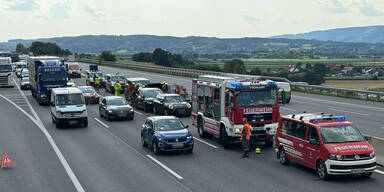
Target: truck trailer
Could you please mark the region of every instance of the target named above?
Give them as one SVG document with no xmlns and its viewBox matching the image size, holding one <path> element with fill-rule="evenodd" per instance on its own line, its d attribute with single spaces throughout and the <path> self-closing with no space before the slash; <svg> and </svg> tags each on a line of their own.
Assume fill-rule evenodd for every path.
<svg viewBox="0 0 384 192">
<path fill-rule="evenodd" d="M 41 105 L 42 104 L 49 104 L 51 91 L 54 88 L 63 87 L 67 87 L 67 74 L 62 60 L 59 57 L 45 56 L 43 57 L 29 57 L 27 61 L 29 72 L 29 77 L 31 89 L 32 96 L 36 98 L 37 102 Z"/>
</svg>

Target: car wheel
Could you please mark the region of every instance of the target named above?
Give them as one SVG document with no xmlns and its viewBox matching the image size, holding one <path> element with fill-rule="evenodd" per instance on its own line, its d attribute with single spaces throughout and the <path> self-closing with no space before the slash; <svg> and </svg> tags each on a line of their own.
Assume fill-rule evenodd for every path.
<svg viewBox="0 0 384 192">
<path fill-rule="evenodd" d="M 223 127 L 220 132 L 220 139 L 222 146 L 223 144 L 224 149 L 229 149 L 230 145 L 229 139 L 226 131 Z"/>
<path fill-rule="evenodd" d="M 193 148 L 189 149 L 185 152 L 189 153 L 193 153 Z"/>
<path fill-rule="evenodd" d="M 108 113 L 106 113 L 106 120 L 109 121 L 110 121 L 110 118 Z"/>
<path fill-rule="evenodd" d="M 134 119 L 134 115 L 130 116 L 129 116 L 128 120 L 133 120 Z"/>
<path fill-rule="evenodd" d="M 156 155 L 160 154 L 160 150 L 157 145 L 155 141 L 153 141 L 152 146 L 153 153 Z"/>
<path fill-rule="evenodd" d="M 62 124 L 58 121 L 56 121 L 55 125 L 56 123 L 56 128 L 59 128 L 57 129 L 62 128 Z"/>
<path fill-rule="evenodd" d="M 167 109 L 164 109 L 164 115 L 167 116 L 169 115 L 169 113 Z"/>
<path fill-rule="evenodd" d="M 368 178 L 371 177 L 372 173 L 373 172 L 368 172 L 370 173 L 363 173 L 360 175 L 364 178 Z"/>
<path fill-rule="evenodd" d="M 53 116 L 51 117 L 52 123 L 55 123 Z"/>
<path fill-rule="evenodd" d="M 88 121 L 86 121 L 83 123 L 83 127 L 86 128 L 88 127 Z"/>
<path fill-rule="evenodd" d="M 157 114 L 156 108 L 154 104 L 153 109 L 153 113 L 156 114 Z"/>
<path fill-rule="evenodd" d="M 201 138 L 205 138 L 209 136 L 208 135 L 203 129 L 203 125 L 202 120 L 201 118 L 198 118 L 197 126 L 197 130 L 199 135 Z"/>
<path fill-rule="evenodd" d="M 290 161 L 286 156 L 286 153 L 283 147 L 282 146 L 279 150 L 279 154 L 278 154 L 280 162 L 282 165 L 287 165 L 291 162 Z"/>
<path fill-rule="evenodd" d="M 316 170 L 318 175 L 320 179 L 325 180 L 327 180 L 329 175 L 328 176 L 327 169 L 325 163 L 321 160 L 317 162 Z"/>
<path fill-rule="evenodd" d="M 142 135 L 141 137 L 141 141 L 142 147 L 147 148 L 148 146 L 148 145 L 145 141 Z"/>
</svg>

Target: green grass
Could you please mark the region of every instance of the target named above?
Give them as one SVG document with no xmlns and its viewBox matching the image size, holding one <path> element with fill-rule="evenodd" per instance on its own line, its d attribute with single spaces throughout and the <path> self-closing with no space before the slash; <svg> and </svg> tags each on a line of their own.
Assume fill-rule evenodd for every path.
<svg viewBox="0 0 384 192">
<path fill-rule="evenodd" d="M 372 89 L 368 89 L 368 91 L 380 92 L 384 92 L 384 88 L 370 88 Z"/>
</svg>

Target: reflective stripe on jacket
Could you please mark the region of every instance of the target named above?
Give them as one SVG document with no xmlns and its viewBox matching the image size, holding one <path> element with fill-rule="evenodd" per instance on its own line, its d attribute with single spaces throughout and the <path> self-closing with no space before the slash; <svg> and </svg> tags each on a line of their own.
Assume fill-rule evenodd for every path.
<svg viewBox="0 0 384 192">
<path fill-rule="evenodd" d="M 245 123 L 241 130 L 241 137 L 244 138 L 244 135 L 246 139 L 249 140 L 250 140 L 251 131 L 251 127 L 250 126 L 247 122 L 246 125 Z"/>
</svg>

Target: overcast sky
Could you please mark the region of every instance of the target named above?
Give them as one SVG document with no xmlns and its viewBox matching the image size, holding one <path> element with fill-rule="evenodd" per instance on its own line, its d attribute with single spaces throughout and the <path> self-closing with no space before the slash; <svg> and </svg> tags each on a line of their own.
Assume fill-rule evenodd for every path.
<svg viewBox="0 0 384 192">
<path fill-rule="evenodd" d="M 266 37 L 283 34 L 298 33 L 335 28 L 356 26 L 379 25 L 384 24 L 384 0 L 86 0 L 0 0 L 0 42 L 18 38 L 28 39 L 35 38 L 70 36 L 93 34 L 109 34 L 118 35 L 145 34 L 179 36 L 250 37 Z"/>
</svg>

